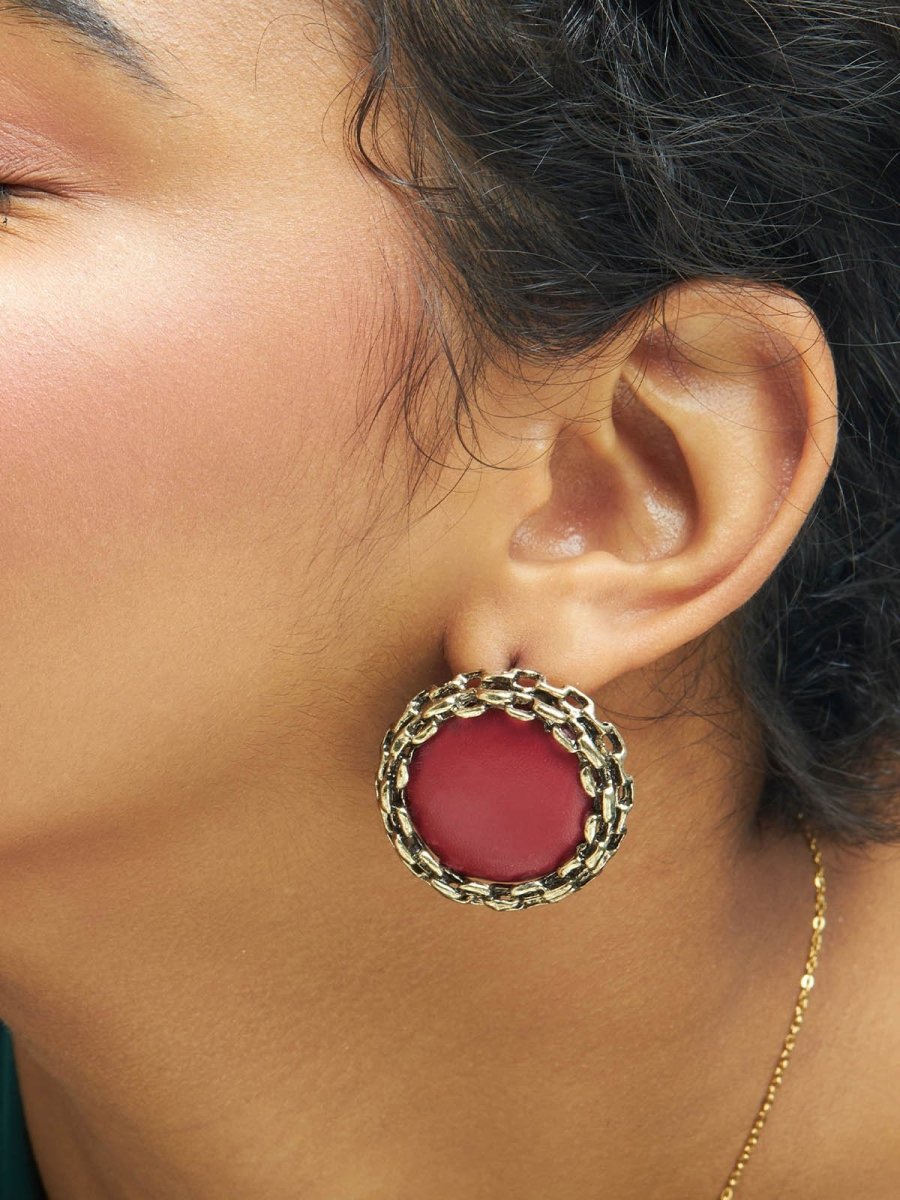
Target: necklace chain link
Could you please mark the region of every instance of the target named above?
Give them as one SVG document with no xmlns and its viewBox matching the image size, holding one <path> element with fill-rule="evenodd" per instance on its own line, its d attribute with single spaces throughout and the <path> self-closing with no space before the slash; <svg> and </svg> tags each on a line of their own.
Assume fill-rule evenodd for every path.
<svg viewBox="0 0 900 1200">
<path fill-rule="evenodd" d="M 824 866 L 817 841 L 801 817 L 800 823 L 809 845 L 814 864 L 815 912 L 812 921 L 812 931 L 804 974 L 801 979 L 793 1016 L 779 1056 L 762 1101 L 745 1142 L 724 1187 L 717 1200 L 734 1200 L 744 1169 L 757 1144 L 785 1075 L 808 1005 L 810 994 L 814 985 L 825 925 L 826 895 Z"/>
</svg>

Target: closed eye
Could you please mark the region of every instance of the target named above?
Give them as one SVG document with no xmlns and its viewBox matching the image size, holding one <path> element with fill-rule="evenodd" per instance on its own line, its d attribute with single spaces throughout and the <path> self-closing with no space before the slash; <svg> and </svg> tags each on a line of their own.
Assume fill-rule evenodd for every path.
<svg viewBox="0 0 900 1200">
<path fill-rule="evenodd" d="M 18 206 L 29 201 L 41 200 L 49 194 L 42 190 L 0 182 L 0 228 L 7 225 L 14 205 Z"/>
</svg>

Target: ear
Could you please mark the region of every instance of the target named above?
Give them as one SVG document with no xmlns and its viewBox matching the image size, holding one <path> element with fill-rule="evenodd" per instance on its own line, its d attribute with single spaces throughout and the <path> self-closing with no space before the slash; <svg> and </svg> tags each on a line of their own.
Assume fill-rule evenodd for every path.
<svg viewBox="0 0 900 1200">
<path fill-rule="evenodd" d="M 506 404 L 510 427 L 530 447 L 526 465 L 484 473 L 473 504 L 465 586 L 445 631 L 444 653 L 453 671 L 506 669 L 515 662 L 590 692 L 625 673 L 642 668 L 703 634 L 744 603 L 773 572 L 805 520 L 829 471 L 837 439 L 836 382 L 831 356 L 819 323 L 799 297 L 777 289 L 752 285 L 699 283 L 678 286 L 648 311 L 596 363 L 572 362 L 522 389 L 538 414 Z"/>
</svg>

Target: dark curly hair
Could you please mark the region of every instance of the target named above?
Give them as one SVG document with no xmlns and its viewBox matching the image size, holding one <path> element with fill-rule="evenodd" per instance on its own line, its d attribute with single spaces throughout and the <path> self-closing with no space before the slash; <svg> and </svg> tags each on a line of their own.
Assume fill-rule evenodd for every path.
<svg viewBox="0 0 900 1200">
<path fill-rule="evenodd" d="M 840 397 L 838 450 L 832 470 L 800 533 L 772 577 L 729 619 L 738 680 L 761 725 L 767 760 L 758 818 L 789 827 L 800 809 L 814 830 L 848 846 L 899 839 L 897 752 L 900 718 L 898 481 L 900 338 L 897 326 L 897 199 L 900 189 L 900 34 L 894 5 L 847 0 L 346 0 L 365 66 L 347 125 L 348 146 L 365 166 L 407 198 L 418 240 L 423 295 L 452 294 L 465 323 L 465 335 L 454 348 L 440 321 L 440 299 L 427 305 L 429 346 L 437 339 L 456 385 L 452 425 L 460 434 L 490 342 L 548 361 L 602 345 L 636 312 L 681 280 L 722 278 L 791 288 L 814 310 L 833 349 Z M 436 358 L 410 351 L 401 389 L 409 432 L 416 397 Z M 388 101 L 402 128 L 402 164 L 385 154 L 378 119 Z"/>
</svg>

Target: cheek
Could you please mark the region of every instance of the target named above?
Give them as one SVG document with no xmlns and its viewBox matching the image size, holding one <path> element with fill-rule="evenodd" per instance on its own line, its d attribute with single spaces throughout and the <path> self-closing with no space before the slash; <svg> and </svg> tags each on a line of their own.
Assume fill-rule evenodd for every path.
<svg viewBox="0 0 900 1200">
<path fill-rule="evenodd" d="M 307 245 L 279 242 L 261 228 L 230 232 L 201 225 L 176 237 L 153 224 L 109 226 L 89 252 L 57 246 L 54 264 L 41 265 L 36 244 L 7 251 L 0 293 L 7 333 L 0 348 L 0 586 L 2 675 L 0 681 L 3 836 L 18 811 L 29 824 L 39 818 L 34 795 L 63 772 L 69 811 L 77 813 L 72 766 L 86 769 L 85 789 L 110 793 L 110 782 L 98 782 L 94 765 L 126 760 L 133 774 L 145 769 L 148 799 L 161 764 L 182 753 L 191 770 L 210 752 L 210 728 L 228 740 L 227 717 L 246 728 L 248 711 L 270 685 L 274 650 L 303 618 L 304 633 L 327 655 L 330 630 L 325 593 L 337 559 L 369 506 L 364 453 L 353 473 L 344 468 L 358 421 L 359 382 L 373 386 L 373 355 L 360 330 L 382 328 L 385 289 L 377 286 L 378 245 L 318 226 Z"/>
<path fill-rule="evenodd" d="M 353 282 L 337 274 L 348 262 L 327 258 L 317 243 L 318 262 L 305 261 L 289 279 L 283 263 L 269 263 L 245 241 L 221 254 L 202 237 L 191 251 L 182 241 L 148 238 L 145 229 L 119 229 L 76 268 L 9 272 L 3 286 L 7 333 L 0 351 L 0 368 L 5 384 L 0 401 L 0 561 L 5 569 L 78 570 L 97 556 L 108 562 L 111 550 L 147 552 L 156 539 L 195 535 L 199 527 L 269 510 L 277 483 L 301 476 L 311 487 L 305 505 L 315 503 L 315 485 L 333 468 L 338 434 L 350 433 L 359 368 L 357 339 L 337 299 Z"/>
</svg>

